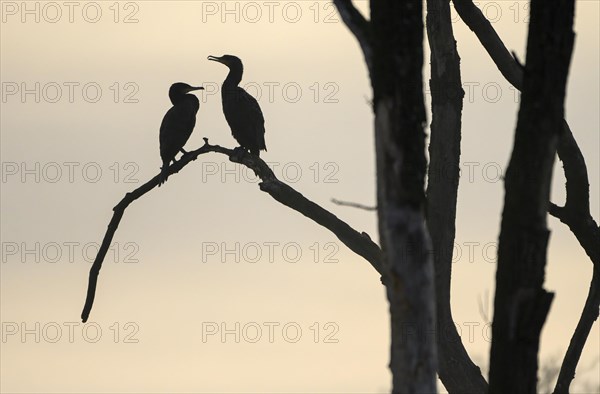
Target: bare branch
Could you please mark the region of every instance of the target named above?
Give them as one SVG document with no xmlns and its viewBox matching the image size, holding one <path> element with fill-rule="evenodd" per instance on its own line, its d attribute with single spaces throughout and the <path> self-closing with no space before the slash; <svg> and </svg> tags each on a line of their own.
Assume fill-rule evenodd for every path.
<svg viewBox="0 0 600 394">
<path fill-rule="evenodd" d="M 564 208 L 550 202 L 549 214 L 557 218 L 569 226 L 583 248 L 594 264 L 594 272 L 583 311 L 564 358 L 555 390 L 555 394 L 568 392 L 570 384 L 574 376 L 578 361 L 594 321 L 598 318 L 598 308 L 600 304 L 600 280 L 598 270 L 600 255 L 600 231 L 589 210 L 589 185 L 585 161 L 567 122 L 563 120 L 563 129 L 557 145 L 557 152 L 564 165 L 565 176 L 567 180 L 567 200 Z M 455 8 L 463 20 L 477 36 L 486 49 L 505 78 L 516 88 L 522 90 L 523 69 L 514 55 L 510 54 L 489 22 L 471 0 L 453 0 Z"/>
<path fill-rule="evenodd" d="M 372 73 L 372 37 L 369 22 L 364 17 L 354 6 L 351 0 L 333 0 L 333 1 L 343 21 L 356 38 L 362 50 L 369 72 Z"/>
<path fill-rule="evenodd" d="M 475 4 L 470 0 L 453 0 L 454 6 L 457 12 L 461 18 L 476 35 L 504 77 L 516 88 L 521 90 L 523 81 L 523 71 L 519 64 L 506 47 L 494 29 L 491 24 Z"/>
<path fill-rule="evenodd" d="M 550 206 L 549 213 L 568 225 L 590 258 L 594 265 L 600 265 L 600 231 L 597 224 L 590 213 L 589 202 L 589 182 L 585 160 L 577 143 L 567 123 L 564 121 L 562 134 L 558 144 L 557 151 L 559 158 L 563 163 L 566 180 L 566 202 L 564 207 L 560 207 L 554 204 Z"/>
<path fill-rule="evenodd" d="M 338 200 L 334 198 L 330 200 L 333 203 L 340 206 L 345 206 L 364 210 L 369 211 L 375 211 L 377 210 L 377 206 L 369 206 L 354 202 L 339 200 Z"/>
<path fill-rule="evenodd" d="M 169 167 L 169 175 L 176 173 L 200 155 L 211 152 L 221 153 L 229 157 L 230 161 L 241 164 L 253 170 L 262 181 L 259 185 L 260 189 L 271 195 L 274 199 L 295 210 L 334 233 L 340 240 L 353 251 L 363 257 L 383 276 L 381 251 L 378 245 L 372 242 L 368 234 L 357 231 L 328 211 L 308 199 L 288 185 L 278 180 L 272 171 L 262 159 L 238 149 L 230 149 L 215 145 L 210 145 L 207 138 L 204 138 L 205 145 L 198 149 L 188 153 Z M 133 202 L 156 187 L 160 181 L 158 175 L 128 194 L 113 208 L 114 212 L 95 260 L 90 270 L 87 296 L 81 317 L 83 322 L 87 321 L 93 305 L 98 275 L 111 242 L 126 208 Z"/>
<path fill-rule="evenodd" d="M 586 163 L 569 127 L 565 121 L 557 151 L 560 159 L 563 163 L 566 180 L 566 202 L 564 208 L 551 203 L 549 213 L 567 225 L 576 237 L 594 264 L 593 274 L 587 298 L 580 319 L 571 339 L 561 367 L 554 392 L 556 394 L 568 393 L 570 385 L 575 375 L 576 368 L 582 352 L 592 327 L 599 315 L 600 297 L 600 230 L 590 213 L 589 202 L 589 184 Z"/>
<path fill-rule="evenodd" d="M 574 377 L 578 362 L 592 327 L 599 315 L 600 295 L 600 270 L 598 264 L 594 265 L 593 274 L 585 304 L 580 319 L 574 332 L 564 357 L 554 392 L 554 394 L 565 394 L 569 393 L 571 383 Z"/>
<path fill-rule="evenodd" d="M 597 240 L 597 226 L 589 212 L 589 187 L 586 164 L 580 150 L 567 122 L 563 120 L 563 129 L 557 145 L 557 152 L 565 167 L 565 175 L 567 179 L 567 203 L 565 209 L 551 203 L 549 213 L 568 225 L 575 234 L 588 255 L 594 263 L 600 258 L 600 247 L 597 242 L 589 242 L 589 240 Z M 523 68 L 518 61 L 507 49 L 489 22 L 471 0 L 453 0 L 455 8 L 462 19 L 476 35 L 491 56 L 499 70 L 514 87 L 522 90 Z M 573 223 L 575 218 L 567 218 L 569 212 L 583 216 L 579 222 L 584 223 L 587 230 L 575 232 L 574 227 L 567 222 Z M 583 236 L 583 232 L 587 232 L 587 236 Z"/>
<path fill-rule="evenodd" d="M 451 307 L 451 289 L 452 253 L 454 248 L 457 198 L 459 182 L 459 168 L 461 149 L 461 124 L 464 92 L 462 88 L 460 69 L 460 59 L 457 49 L 452 26 L 449 0 L 428 0 L 426 17 L 428 41 L 431 49 L 430 61 L 431 67 L 430 89 L 432 114 L 429 153 L 430 158 L 427 191 L 427 223 L 432 242 L 434 263 L 437 324 L 444 333 L 438 338 L 437 343 L 439 364 L 438 369 L 439 378 L 450 393 L 487 393 L 487 384 L 479 369 L 472 361 L 462 342 L 453 319 Z"/>
</svg>

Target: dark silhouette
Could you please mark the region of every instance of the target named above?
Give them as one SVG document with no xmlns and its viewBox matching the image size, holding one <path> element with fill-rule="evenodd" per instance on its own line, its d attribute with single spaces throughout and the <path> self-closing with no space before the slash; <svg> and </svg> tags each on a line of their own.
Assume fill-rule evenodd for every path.
<svg viewBox="0 0 600 394">
<path fill-rule="evenodd" d="M 257 100 L 249 94 L 242 88 L 238 86 L 242 78 L 243 70 L 243 66 L 241 61 L 238 57 L 230 55 L 225 55 L 221 57 L 209 56 L 208 60 L 216 61 L 225 65 L 229 68 L 229 72 L 222 86 L 222 102 L 224 115 L 231 129 L 233 136 L 244 150 L 248 150 L 253 154 L 259 156 L 260 150 L 267 150 L 264 137 L 265 132 L 263 115 Z"/>
<path fill-rule="evenodd" d="M 600 229 L 590 213 L 589 192 L 589 184 L 585 160 L 570 128 L 567 122 L 563 119 L 563 129 L 558 141 L 557 153 L 564 166 L 564 173 L 567 180 L 566 194 L 567 196 L 565 205 L 561 207 L 551 203 L 548 210 L 551 215 L 559 219 L 569 227 L 591 260 L 594 268 L 588 295 L 578 324 L 567 349 L 555 388 L 553 393 L 568 393 L 582 351 L 594 321 L 598 318 L 600 301 L 600 242 Z M 524 69 L 506 47 L 491 24 L 477 6 L 470 0 L 454 0 L 453 4 L 460 17 L 476 35 L 504 77 L 518 90 L 523 90 Z M 481 390 L 480 393 L 487 393 L 487 390 Z M 467 391 L 464 386 L 462 392 Z"/>
<path fill-rule="evenodd" d="M 202 87 L 193 87 L 185 83 L 178 82 L 172 85 L 169 90 L 169 97 L 173 105 L 167 112 L 164 117 L 160 129 L 160 153 L 163 164 L 160 179 L 159 186 L 166 182 L 168 175 L 168 169 L 171 161 L 175 161 L 175 157 L 178 152 L 187 153 L 183 148 L 190 136 L 194 128 L 196 121 L 196 117 L 199 107 L 199 101 L 197 97 L 188 93 L 192 91 L 205 89 Z"/>
<path fill-rule="evenodd" d="M 544 289 L 546 257 L 550 232 L 547 227 L 547 212 L 550 206 L 550 194 L 553 168 L 559 138 L 563 132 L 564 103 L 567 79 L 575 35 L 573 29 L 575 0 L 563 0 L 547 3 L 542 0 L 533 0 L 531 6 L 525 70 L 523 76 L 523 87 L 512 154 L 505 176 L 505 198 L 499 239 L 489 377 L 489 394 L 499 394 L 515 392 L 536 393 L 540 336 L 552 303 L 554 294 Z"/>
<path fill-rule="evenodd" d="M 432 95 L 431 107 L 432 115 L 430 128 L 429 155 L 430 159 L 427 186 L 427 200 L 426 219 L 433 246 L 433 254 L 436 301 L 436 311 L 437 327 L 443 327 L 443 335 L 437 336 L 438 366 L 438 374 L 448 393 L 463 393 L 478 394 L 487 392 L 487 383 L 478 367 L 471 360 L 462 342 L 453 320 L 451 304 L 451 276 L 456 230 L 456 219 L 460 171 L 462 112 L 464 95 L 461 78 L 460 58 L 454 36 L 451 15 L 450 2 L 446 0 L 427 0 L 427 35 L 431 50 L 430 54 L 431 76 L 429 82 Z"/>
<path fill-rule="evenodd" d="M 567 393 L 591 327 L 597 318 L 600 299 L 600 231 L 589 210 L 589 184 L 585 160 L 564 117 L 564 89 L 573 37 L 571 30 L 574 0 L 561 0 L 547 6 L 540 0 L 532 1 L 527 60 L 524 68 L 510 53 L 485 16 L 470 0 L 452 0 L 456 11 L 477 37 L 505 78 L 523 93 L 511 163 L 506 176 L 506 191 L 499 250 L 489 387 L 477 365 L 472 362 L 461 341 L 451 315 L 450 291 L 460 156 L 462 97 L 460 62 L 452 30 L 449 0 L 430 0 L 427 9 L 428 36 L 431 49 L 431 95 L 432 109 L 429 174 L 425 193 L 422 75 L 422 0 L 410 0 L 406 2 L 371 2 L 371 20 L 367 20 L 349 0 L 334 0 L 342 19 L 356 37 L 363 52 L 373 88 L 372 104 L 375 115 L 379 228 L 382 247 L 373 242 L 367 233 L 357 231 L 333 214 L 277 179 L 266 163 L 257 155 L 244 153 L 251 147 L 241 141 L 228 115 L 227 96 L 247 97 L 259 116 L 262 134 L 249 127 L 240 110 L 232 113 L 252 136 L 260 136 L 264 147 L 264 121 L 257 102 L 238 86 L 243 72 L 241 61 L 234 56 L 208 57 L 229 66 L 230 72 L 223 87 L 223 107 L 234 136 L 242 146 L 233 150 L 208 143 L 170 165 L 168 174 L 175 174 L 200 155 L 212 152 L 226 155 L 232 161 L 252 170 L 262 180 L 257 186 L 278 202 L 296 211 L 335 234 L 342 243 L 369 262 L 381 276 L 388 293 L 392 327 L 392 363 L 394 392 L 434 392 L 436 349 L 440 360 L 438 375 L 450 393 L 534 392 L 540 332 L 547 314 L 551 295 L 542 288 L 547 238 L 545 210 L 568 225 L 594 264 L 594 270 L 586 304 L 564 359 L 554 393 Z M 113 208 L 113 215 L 89 275 L 88 291 L 81 319 L 87 321 L 93 304 L 99 271 L 126 207 L 158 185 L 161 176 L 156 177 L 130 192 Z M 550 203 L 548 193 L 554 148 L 564 164 L 567 198 L 563 207 Z M 406 340 L 407 327 L 421 334 Z M 435 296 L 427 289 L 435 283 Z M 430 302 L 436 296 L 437 308 Z M 432 243 L 426 239 L 428 228 Z M 441 168 L 450 169 L 442 176 Z"/>
<path fill-rule="evenodd" d="M 296 190 L 278 179 L 268 165 L 260 158 L 254 155 L 240 154 L 239 148 L 233 149 L 224 148 L 218 145 L 210 145 L 207 138 L 204 138 L 204 145 L 198 149 L 191 151 L 170 167 L 172 173 L 177 173 L 188 164 L 196 160 L 199 155 L 214 152 L 228 156 L 230 161 L 242 165 L 251 170 L 260 178 L 259 189 L 268 194 L 276 201 L 300 213 L 311 220 L 329 230 L 352 251 L 366 259 L 381 276 L 382 283 L 384 283 L 382 263 L 383 259 L 379 246 L 373 242 L 367 233 L 358 231 L 332 213 L 305 197 Z M 99 273 L 114 236 L 127 207 L 157 186 L 159 181 L 159 176 L 155 176 L 144 184 L 129 192 L 123 198 L 113 209 L 113 215 L 109 223 L 97 255 L 90 270 L 87 293 L 84 307 L 81 316 L 83 323 L 87 322 L 93 306 Z"/>
</svg>

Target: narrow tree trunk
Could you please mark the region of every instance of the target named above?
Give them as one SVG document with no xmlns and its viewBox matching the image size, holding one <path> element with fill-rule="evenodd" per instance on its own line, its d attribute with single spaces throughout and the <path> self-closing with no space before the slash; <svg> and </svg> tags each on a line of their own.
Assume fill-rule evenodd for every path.
<svg viewBox="0 0 600 394">
<path fill-rule="evenodd" d="M 461 341 L 452 317 L 450 299 L 452 256 L 455 237 L 456 208 L 459 180 L 459 174 L 461 131 L 461 117 L 464 93 L 461 83 L 460 62 L 452 29 L 449 0 L 428 0 L 427 5 L 427 32 L 431 53 L 431 75 L 430 86 L 432 101 L 432 118 L 429 150 L 430 162 L 428 176 L 427 201 L 427 222 L 432 241 L 434 253 L 438 353 L 439 357 L 439 376 L 445 387 L 451 393 L 487 393 L 487 383 L 483 377 L 479 368 L 471 361 Z"/>
<path fill-rule="evenodd" d="M 424 218 L 424 182 L 426 169 L 424 124 L 425 114 L 422 78 L 423 56 L 423 43 L 422 0 L 403 1 L 371 2 L 371 23 L 373 35 L 373 58 L 371 74 L 374 97 L 377 166 L 378 213 L 381 241 L 384 254 L 384 270 L 388 279 L 387 292 L 390 305 L 392 342 L 390 366 L 393 374 L 393 392 L 398 393 L 436 393 L 435 375 L 436 364 L 434 283 L 430 241 Z"/>
<path fill-rule="evenodd" d="M 551 304 L 553 295 L 543 289 L 549 232 L 546 223 L 553 165 L 564 112 L 564 100 L 567 77 L 574 39 L 572 28 L 574 8 L 574 0 L 532 0 L 526 63 L 521 101 L 513 151 L 506 174 L 505 189 L 505 199 L 499 243 L 490 368 L 490 393 L 536 393 L 539 338 Z"/>
</svg>

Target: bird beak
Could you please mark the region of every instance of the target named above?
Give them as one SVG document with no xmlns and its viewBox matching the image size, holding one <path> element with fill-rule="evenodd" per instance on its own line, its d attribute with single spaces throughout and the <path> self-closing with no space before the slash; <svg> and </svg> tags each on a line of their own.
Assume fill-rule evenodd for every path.
<svg viewBox="0 0 600 394">
<path fill-rule="evenodd" d="M 192 91 L 200 90 L 204 90 L 204 88 L 202 87 L 190 87 L 187 91 L 186 93 L 188 93 Z"/>
<path fill-rule="evenodd" d="M 220 62 L 218 63 L 222 63 L 224 64 L 221 58 L 220 57 L 212 56 L 213 55 L 209 56 L 208 55 L 207 59 L 213 61 Z"/>
</svg>

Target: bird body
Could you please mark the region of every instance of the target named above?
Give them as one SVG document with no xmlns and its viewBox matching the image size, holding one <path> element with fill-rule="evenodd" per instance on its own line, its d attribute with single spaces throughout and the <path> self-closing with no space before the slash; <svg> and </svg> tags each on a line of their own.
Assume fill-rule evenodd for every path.
<svg viewBox="0 0 600 394">
<path fill-rule="evenodd" d="M 243 72 L 243 66 L 240 59 L 231 55 L 225 55 L 221 57 L 208 56 L 208 59 L 219 62 L 225 65 L 229 68 L 229 72 L 223 84 L 221 95 L 224 115 L 234 137 L 241 147 L 253 154 L 259 156 L 260 150 L 266 150 L 264 119 L 263 115 L 257 100 L 248 93 L 242 88 L 238 86 L 241 81 Z"/>
<path fill-rule="evenodd" d="M 263 115 L 257 101 L 241 87 L 237 87 L 232 91 L 224 89 L 222 93 L 223 112 L 232 132 L 232 135 L 241 146 L 257 156 L 259 155 L 260 150 L 266 150 L 264 121 Z"/>
<path fill-rule="evenodd" d="M 189 138 L 196 124 L 196 115 L 199 109 L 199 101 L 197 97 L 188 93 L 195 90 L 204 89 L 201 87 L 193 87 L 184 83 L 174 83 L 169 90 L 169 96 L 173 105 L 166 113 L 161 124 L 159 137 L 160 147 L 160 154 L 163 164 L 160 179 L 159 186 L 166 182 L 168 175 L 168 168 L 171 161 L 175 161 L 175 156 L 180 151 L 184 153 L 183 147 Z"/>
</svg>

